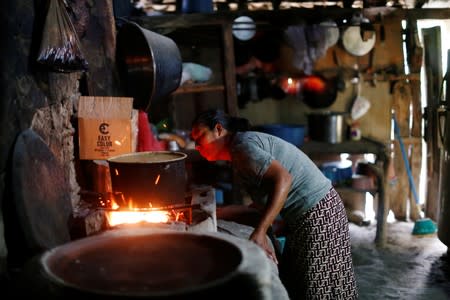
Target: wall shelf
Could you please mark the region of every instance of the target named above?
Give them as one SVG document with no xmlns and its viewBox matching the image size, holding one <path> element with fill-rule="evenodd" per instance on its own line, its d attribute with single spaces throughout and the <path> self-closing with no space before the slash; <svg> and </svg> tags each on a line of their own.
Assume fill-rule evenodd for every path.
<svg viewBox="0 0 450 300">
<path fill-rule="evenodd" d="M 212 92 L 220 92 L 225 90 L 225 87 L 222 85 L 212 85 L 204 84 L 206 85 L 200 84 L 190 84 L 192 85 L 187 84 L 189 85 L 184 85 L 179 87 L 178 89 L 173 92 L 173 95 L 191 93 Z"/>
</svg>

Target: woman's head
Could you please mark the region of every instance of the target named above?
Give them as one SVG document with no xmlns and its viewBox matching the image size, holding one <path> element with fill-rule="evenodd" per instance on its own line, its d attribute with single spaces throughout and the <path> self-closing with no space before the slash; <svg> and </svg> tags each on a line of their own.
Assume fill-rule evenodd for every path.
<svg viewBox="0 0 450 300">
<path fill-rule="evenodd" d="M 191 137 L 195 142 L 196 148 L 204 158 L 210 161 L 221 160 L 230 160 L 228 145 L 230 140 L 230 135 L 234 134 L 235 132 L 248 130 L 250 127 L 248 120 L 230 116 L 221 110 L 208 110 L 199 114 L 192 123 Z"/>
<path fill-rule="evenodd" d="M 246 131 L 250 129 L 250 124 L 248 120 L 244 118 L 234 117 L 229 115 L 222 110 L 218 109 L 210 109 L 199 113 L 192 123 L 192 127 L 199 125 L 203 125 L 207 127 L 212 130 L 218 124 L 219 124 L 228 131 L 234 133 L 238 131 Z"/>
</svg>

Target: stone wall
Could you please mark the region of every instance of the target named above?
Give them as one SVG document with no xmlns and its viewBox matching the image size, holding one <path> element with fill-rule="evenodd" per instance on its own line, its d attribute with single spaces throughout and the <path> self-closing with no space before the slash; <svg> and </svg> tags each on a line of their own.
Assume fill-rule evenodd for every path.
<svg viewBox="0 0 450 300">
<path fill-rule="evenodd" d="M 16 239 L 21 233 L 19 228 L 14 228 L 4 220 L 17 220 L 13 202 L 14 196 L 11 184 L 12 157 L 16 138 L 24 129 L 33 128 L 48 145 L 52 152 L 64 167 L 64 175 L 71 194 L 72 205 L 76 205 L 79 200 L 78 192 L 80 188 L 77 182 L 74 160 L 76 155 L 74 148 L 74 143 L 77 99 L 81 95 L 117 96 L 118 92 L 114 62 L 115 40 L 115 26 L 112 8 L 112 0 L 88 1 L 67 0 L 72 9 L 71 17 L 81 42 L 83 52 L 89 64 L 89 70 L 85 72 L 62 73 L 45 70 L 37 65 L 36 59 L 41 39 L 47 11 L 47 0 L 19 0 L 15 1 L 2 1 L 0 12 L 2 33 L 1 64 L 0 139 L 0 287 L 7 284 L 8 272 L 12 251 L 9 246 L 9 240 Z"/>
</svg>

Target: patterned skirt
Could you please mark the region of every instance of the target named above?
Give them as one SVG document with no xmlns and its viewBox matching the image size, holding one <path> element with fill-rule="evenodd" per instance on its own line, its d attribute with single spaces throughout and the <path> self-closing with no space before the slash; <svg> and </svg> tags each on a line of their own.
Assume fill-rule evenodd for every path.
<svg viewBox="0 0 450 300">
<path fill-rule="evenodd" d="M 347 215 L 342 200 L 333 187 L 326 196 L 313 208 L 296 220 L 295 224 L 287 224 L 286 241 L 280 264 L 280 277 L 288 292 L 291 299 L 357 299 L 358 295 L 353 266 Z"/>
</svg>

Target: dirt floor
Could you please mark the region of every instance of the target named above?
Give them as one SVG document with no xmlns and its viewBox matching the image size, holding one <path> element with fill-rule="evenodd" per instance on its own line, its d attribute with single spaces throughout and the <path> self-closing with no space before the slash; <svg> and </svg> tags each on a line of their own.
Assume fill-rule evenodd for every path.
<svg viewBox="0 0 450 300">
<path fill-rule="evenodd" d="M 426 299 L 440 300 L 450 299 L 450 259 L 447 253 L 447 246 L 438 239 L 437 234 L 419 236 L 412 234 L 414 222 L 398 222 L 388 223 L 387 233 L 388 239 L 385 247 L 379 248 L 374 243 L 376 229 L 375 222 L 367 226 L 360 226 L 350 223 L 350 230 L 353 258 L 359 291 L 361 300 L 384 299 L 403 299 L 407 300 Z"/>
</svg>

